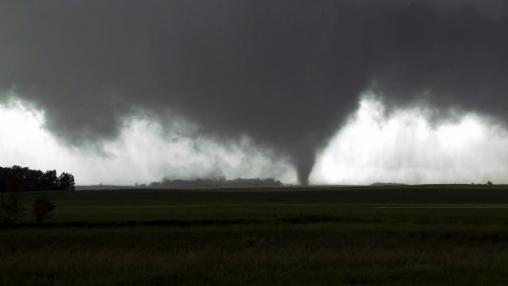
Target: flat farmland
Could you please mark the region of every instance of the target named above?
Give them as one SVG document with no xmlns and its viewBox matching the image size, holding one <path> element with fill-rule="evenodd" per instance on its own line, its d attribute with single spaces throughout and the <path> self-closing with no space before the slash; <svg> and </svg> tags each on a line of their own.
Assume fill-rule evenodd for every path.
<svg viewBox="0 0 508 286">
<path fill-rule="evenodd" d="M 430 185 L 425 186 L 351 187 L 324 187 L 265 189 L 149 190 L 80 191 L 47 193 L 48 198 L 57 205 L 53 215 L 43 226 L 35 225 L 28 209 L 21 223 L 0 229 L 0 285 L 448 285 L 452 283 L 463 285 L 506 285 L 508 278 L 508 186 Z M 21 198 L 27 208 L 41 193 L 24 193 Z"/>
</svg>

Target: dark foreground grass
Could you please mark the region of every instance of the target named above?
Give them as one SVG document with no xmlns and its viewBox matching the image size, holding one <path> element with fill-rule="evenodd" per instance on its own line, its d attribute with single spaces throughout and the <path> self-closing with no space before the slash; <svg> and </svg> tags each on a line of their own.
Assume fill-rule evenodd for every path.
<svg viewBox="0 0 508 286">
<path fill-rule="evenodd" d="M 508 191 L 503 189 L 441 188 L 435 186 L 431 189 L 370 188 L 366 189 L 275 191 L 266 190 L 252 191 L 132 191 L 86 192 L 49 194 L 58 207 L 53 220 L 45 226 L 39 227 L 32 224 L 28 215 L 22 225 L 0 229 L 0 285 L 451 285 L 508 285 Z M 26 194 L 25 200 L 28 204 L 38 194 Z"/>
</svg>

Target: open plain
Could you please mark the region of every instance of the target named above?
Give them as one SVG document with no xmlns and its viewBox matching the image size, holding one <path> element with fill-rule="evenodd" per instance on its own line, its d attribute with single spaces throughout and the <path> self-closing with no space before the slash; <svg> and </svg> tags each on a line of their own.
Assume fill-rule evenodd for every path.
<svg viewBox="0 0 508 286">
<path fill-rule="evenodd" d="M 53 192 L 46 194 L 56 207 L 53 217 L 42 225 L 36 225 L 28 211 L 21 223 L 0 229 L 0 285 L 382 285 L 506 285 L 508 281 L 508 186 L 429 185 L 423 186 L 350 187 L 303 187 L 272 189 L 143 190 Z M 28 206 L 40 193 L 24 193 L 21 200 Z"/>
</svg>

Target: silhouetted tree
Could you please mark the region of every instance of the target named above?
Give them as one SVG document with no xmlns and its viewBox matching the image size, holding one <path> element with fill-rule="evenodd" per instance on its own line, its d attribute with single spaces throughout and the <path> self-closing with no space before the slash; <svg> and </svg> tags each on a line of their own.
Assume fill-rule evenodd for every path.
<svg viewBox="0 0 508 286">
<path fill-rule="evenodd" d="M 57 190 L 60 188 L 59 187 L 57 183 L 58 179 L 56 172 L 56 170 L 52 170 L 50 171 L 46 171 L 42 176 L 41 181 L 41 185 L 44 191 L 45 190 Z"/>
<path fill-rule="evenodd" d="M 37 225 L 38 224 L 42 224 L 45 220 L 50 218 L 52 212 L 55 208 L 55 204 L 52 203 L 47 197 L 43 196 L 41 196 L 35 200 L 32 209 L 34 217 L 35 216 Z"/>
<path fill-rule="evenodd" d="M 61 174 L 58 179 L 59 180 L 59 184 L 60 190 L 70 190 L 68 191 L 74 190 L 74 186 L 75 184 L 73 175 L 65 172 Z"/>
</svg>

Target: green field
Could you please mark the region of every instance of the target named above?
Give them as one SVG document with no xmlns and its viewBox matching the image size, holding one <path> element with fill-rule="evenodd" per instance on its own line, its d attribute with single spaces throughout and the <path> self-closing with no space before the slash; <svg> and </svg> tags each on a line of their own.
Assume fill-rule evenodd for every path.
<svg viewBox="0 0 508 286">
<path fill-rule="evenodd" d="M 0 228 L 0 285 L 451 285 L 508 285 L 508 186 L 437 186 L 412 186 L 327 188 L 323 187 L 304 188 L 224 190 L 145 190 L 85 191 L 50 193 L 49 198 L 57 205 L 53 217 L 44 226 L 36 226 L 28 212 L 19 225 Z M 27 192 L 22 198 L 27 207 L 40 194 Z"/>
</svg>

